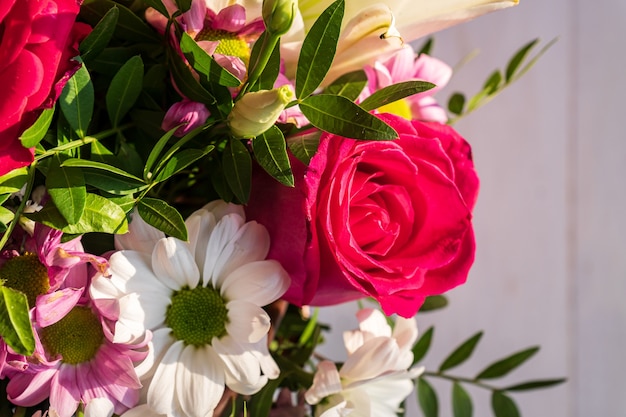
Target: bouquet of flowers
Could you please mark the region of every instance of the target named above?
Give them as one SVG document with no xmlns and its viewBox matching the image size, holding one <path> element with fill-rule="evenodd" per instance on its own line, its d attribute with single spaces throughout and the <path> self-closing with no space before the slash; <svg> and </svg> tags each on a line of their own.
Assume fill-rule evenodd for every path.
<svg viewBox="0 0 626 417">
<path fill-rule="evenodd" d="M 434 373 L 420 365 L 433 337 L 432 328 L 418 338 L 415 314 L 446 305 L 442 293 L 465 282 L 474 258 L 472 215 L 479 184 L 469 143 L 451 127 L 452 122 L 481 106 L 528 70 L 544 50 L 528 58 L 536 40 L 517 51 L 504 70 L 491 73 L 480 92 L 468 100 L 460 92 L 451 95 L 446 109 L 433 97 L 450 79 L 453 69 L 430 54 L 431 40 L 416 51 L 410 43 L 440 29 L 516 3 L 510 0 L 427 2 L 327 0 L 6 0 L 0 6 L 0 73 L 7 84 L 0 102 L 0 412 L 4 416 L 262 416 L 402 416 L 404 400 L 416 386 L 420 407 L 427 417 L 438 415 L 437 395 L 427 379 L 437 377 L 453 380 L 452 406 L 455 417 L 472 416 L 472 400 L 462 385 L 475 384 L 492 391 L 492 406 L 496 417 L 519 415 L 508 392 L 556 385 L 562 379 L 530 381 L 501 388 L 483 382 L 506 375 L 537 352 L 537 347 L 517 352 L 488 366 L 472 379 L 446 373 L 469 358 L 480 338 L 480 332 L 455 349 Z M 315 353 L 329 326 L 317 320 L 317 308 L 362 299 L 354 330 L 343 335 L 348 359 L 338 364 Z"/>
</svg>

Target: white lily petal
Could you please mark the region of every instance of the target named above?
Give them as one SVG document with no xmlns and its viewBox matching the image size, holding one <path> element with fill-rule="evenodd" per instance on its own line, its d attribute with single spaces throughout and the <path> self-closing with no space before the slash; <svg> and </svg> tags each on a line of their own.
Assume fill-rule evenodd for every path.
<svg viewBox="0 0 626 417">
<path fill-rule="evenodd" d="M 155 274 L 162 283 L 172 289 L 177 290 L 185 286 L 195 288 L 199 282 L 200 274 L 193 255 L 190 251 L 186 243 L 178 239 L 171 237 L 158 241 L 152 254 L 152 267 Z"/>
<path fill-rule="evenodd" d="M 228 321 L 226 325 L 226 331 L 235 340 L 240 343 L 255 343 L 268 334 L 271 325 L 270 318 L 264 310 L 257 306 L 249 302 L 240 300 L 235 300 L 227 303 L 226 307 L 228 311 Z"/>
<path fill-rule="evenodd" d="M 114 410 L 114 406 L 112 402 L 107 398 L 95 398 L 89 401 L 85 407 L 84 413 L 84 417 L 112 417 Z"/>
<path fill-rule="evenodd" d="M 189 345 L 184 348 L 179 359 L 179 363 L 176 369 L 175 381 L 171 381 L 176 387 L 176 395 L 184 414 L 190 416 L 213 416 L 213 411 L 219 402 L 224 391 L 223 371 L 221 361 L 209 345 L 199 348 Z"/>
<path fill-rule="evenodd" d="M 116 234 L 114 238 L 116 250 L 135 250 L 147 254 L 151 254 L 155 244 L 159 240 L 165 237 L 165 234 L 161 231 L 146 223 L 135 210 L 132 215 L 129 225 L 129 232 L 125 234 Z"/>
<path fill-rule="evenodd" d="M 252 303 L 258 306 L 263 306 L 267 305 L 281 297 L 288 288 L 290 284 L 290 280 L 289 276 L 282 266 L 277 261 L 271 260 L 265 260 L 246 264 L 236 269 L 225 278 L 220 288 L 220 291 L 223 297 L 230 300 L 244 300 Z"/>
<path fill-rule="evenodd" d="M 362 309 L 357 312 L 357 318 L 359 322 L 359 327 L 361 331 L 370 333 L 376 337 L 391 337 L 392 334 L 392 330 L 382 312 L 378 310 L 370 308 Z"/>
<path fill-rule="evenodd" d="M 182 341 L 177 341 L 169 347 L 162 359 L 157 366 L 154 376 L 151 380 L 148 390 L 148 405 L 156 412 L 162 414 L 172 414 L 178 402 L 176 396 L 175 383 L 176 371 L 184 345 Z"/>
<path fill-rule="evenodd" d="M 385 337 L 378 337 L 370 340 L 365 343 L 351 355 L 347 359 L 341 368 L 340 373 L 341 377 L 353 381 L 365 380 L 376 377 L 386 372 L 395 370 L 398 361 L 399 349 L 395 340 Z"/>
<path fill-rule="evenodd" d="M 327 359 L 319 363 L 315 373 L 312 386 L 306 391 L 305 396 L 306 402 L 313 405 L 318 403 L 326 397 L 341 392 L 342 388 L 340 376 L 335 364 Z"/>
<path fill-rule="evenodd" d="M 216 265 L 222 262 L 221 260 L 224 249 L 237 233 L 244 223 L 244 218 L 236 214 L 227 214 L 216 225 L 210 237 L 207 247 L 206 255 L 203 272 L 203 284 L 206 285 L 212 284 L 214 287 L 218 287 L 216 277 L 214 277 L 214 273 Z"/>
<path fill-rule="evenodd" d="M 248 345 L 237 343 L 231 336 L 226 336 L 220 339 L 214 338 L 212 342 L 213 347 L 225 366 L 226 385 L 232 390 L 243 395 L 251 395 L 259 391 L 267 383 L 267 377 L 261 374 L 260 364 L 258 360 L 248 348 Z"/>
</svg>

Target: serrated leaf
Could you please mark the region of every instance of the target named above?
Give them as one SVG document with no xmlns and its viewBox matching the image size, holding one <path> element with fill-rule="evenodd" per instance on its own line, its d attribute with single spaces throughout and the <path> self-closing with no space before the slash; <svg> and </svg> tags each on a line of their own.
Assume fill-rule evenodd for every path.
<svg viewBox="0 0 626 417">
<path fill-rule="evenodd" d="M 534 46 L 538 43 L 539 39 L 535 39 L 528 43 L 518 50 L 510 60 L 507 65 L 505 72 L 505 82 L 509 82 L 527 55 Z"/>
<path fill-rule="evenodd" d="M 355 100 L 360 95 L 368 80 L 365 71 L 361 70 L 357 70 L 342 75 L 325 88 L 324 92 L 328 94 L 339 95 L 343 96 L 351 100 Z"/>
<path fill-rule="evenodd" d="M 412 349 L 413 357 L 413 364 L 418 363 L 427 353 L 431 345 L 434 332 L 434 327 L 431 327 L 426 330 L 419 339 Z"/>
<path fill-rule="evenodd" d="M 0 335 L 5 343 L 13 349 L 18 354 L 29 356 L 33 354 L 35 347 L 35 340 L 29 315 L 29 308 L 27 298 L 25 294 L 19 291 L 4 286 L 0 286 Z"/>
<path fill-rule="evenodd" d="M 296 95 L 299 99 L 303 99 L 313 93 L 322 82 L 331 66 L 335 54 L 338 41 L 345 8 L 345 4 L 344 0 L 337 0 L 328 7 L 317 19 L 307 34 L 303 42 L 299 56 L 296 74 Z"/>
<path fill-rule="evenodd" d="M 482 331 L 477 333 L 468 339 L 464 342 L 451 353 L 442 363 L 439 368 L 439 373 L 449 369 L 459 365 L 465 361 L 470 357 L 481 338 L 483 334 Z"/>
<path fill-rule="evenodd" d="M 0 194 L 9 194 L 19 192 L 24 185 L 28 180 L 28 168 L 23 167 L 21 168 L 15 169 L 0 177 Z"/>
<path fill-rule="evenodd" d="M 79 138 L 84 138 L 92 118 L 94 106 L 94 89 L 88 71 L 83 64 L 68 81 L 63 89 L 59 99 L 59 104 L 62 112 L 71 127 L 76 133 Z"/>
<path fill-rule="evenodd" d="M 505 394 L 500 391 L 493 391 L 491 401 L 492 409 L 496 417 L 520 417 L 520 413 L 514 401 L 509 397 Z"/>
<path fill-rule="evenodd" d="M 159 171 L 154 180 L 154 182 L 159 182 L 164 181 L 179 173 L 193 163 L 205 156 L 213 150 L 215 146 L 210 146 L 203 150 L 195 149 L 185 149 L 175 154 L 168 160 L 163 169 Z"/>
<path fill-rule="evenodd" d="M 232 74 L 220 66 L 205 50 L 201 48 L 191 36 L 183 32 L 180 44 L 181 50 L 191 65 L 198 74 L 205 79 L 207 83 L 216 83 L 223 86 L 232 87 L 238 87 L 242 82 Z"/>
<path fill-rule="evenodd" d="M 554 386 L 565 382 L 567 380 L 564 378 L 560 378 L 556 379 L 552 379 L 538 380 L 529 381 L 513 385 L 502 389 L 504 391 L 522 391 L 538 389 L 546 388 Z"/>
<path fill-rule="evenodd" d="M 319 145 L 322 132 L 314 128 L 312 131 L 302 132 L 286 138 L 287 145 L 294 156 L 307 166 L 309 165 L 311 159 L 317 151 Z"/>
<path fill-rule="evenodd" d="M 114 6 L 109 9 L 85 39 L 79 44 L 79 50 L 83 61 L 88 62 L 99 55 L 106 47 L 109 43 L 114 33 L 119 17 L 119 11 L 118 7 Z"/>
<path fill-rule="evenodd" d="M 432 83 L 424 81 L 407 81 L 388 86 L 378 90 L 360 103 L 360 106 L 367 111 L 373 110 L 418 93 L 430 90 L 436 86 Z"/>
<path fill-rule="evenodd" d="M 95 0 L 91 1 L 86 1 L 81 5 L 80 16 L 86 20 L 91 26 L 95 26 L 112 8 L 119 7 L 119 16 L 117 24 L 115 27 L 115 34 L 121 38 L 135 43 L 142 42 L 160 42 L 161 38 L 159 34 L 148 26 L 146 22 L 128 8 L 118 3 L 111 0 Z"/>
<path fill-rule="evenodd" d="M 286 148 L 286 143 L 280 128 L 273 126 L 262 134 L 252 140 L 253 150 L 257 161 L 264 170 L 278 181 L 287 186 L 293 187 L 295 183 Z"/>
<path fill-rule="evenodd" d="M 187 229 L 181 214 L 173 207 L 161 200 L 150 198 L 142 198 L 137 205 L 137 210 L 142 219 L 147 223 L 162 231 L 167 235 L 177 238 L 186 242 L 188 238 Z"/>
<path fill-rule="evenodd" d="M 52 108 L 43 110 L 41 114 L 37 119 L 34 124 L 24 131 L 19 138 L 22 144 L 26 148 L 31 148 L 36 146 L 45 136 L 51 124 L 55 110 L 55 104 Z"/>
<path fill-rule="evenodd" d="M 436 393 L 430 384 L 423 378 L 418 378 L 417 383 L 417 390 L 418 402 L 423 413 L 425 417 L 438 417 L 438 401 Z"/>
<path fill-rule="evenodd" d="M 537 346 L 535 346 L 513 354 L 505 358 L 499 360 L 491 364 L 477 375 L 476 379 L 490 379 L 502 377 L 521 365 L 537 353 L 541 349 Z"/>
<path fill-rule="evenodd" d="M 399 136 L 395 130 L 380 119 L 371 114 L 345 97 L 325 94 L 309 96 L 300 103 L 300 110 L 315 127 L 330 133 L 350 138 L 368 140 L 394 140 Z"/>
<path fill-rule="evenodd" d="M 473 407 L 471 398 L 467 392 L 459 383 L 455 381 L 452 387 L 452 401 L 453 417 L 472 417 L 473 413 Z"/>
<path fill-rule="evenodd" d="M 452 113 L 456 115 L 462 115 L 465 103 L 465 97 L 462 93 L 456 92 L 449 98 L 448 105 L 448 110 Z"/>
<path fill-rule="evenodd" d="M 54 204 L 46 204 L 39 212 L 23 214 L 24 216 L 34 221 L 42 223 L 52 228 L 58 229 L 69 234 L 81 234 L 93 232 L 100 232 L 114 234 L 122 234 L 128 232 L 128 225 L 125 213 L 118 205 L 99 195 L 87 193 L 85 208 L 81 217 L 77 223 L 73 225 L 68 224 Z"/>
<path fill-rule="evenodd" d="M 137 55 L 133 57 L 125 64 L 120 69 L 113 78 L 106 93 L 106 106 L 109 117 L 113 126 L 117 126 L 122 119 L 133 106 L 138 98 L 142 88 L 144 66 L 141 57 Z"/>
<path fill-rule="evenodd" d="M 47 191 L 55 205 L 68 224 L 73 225 L 77 223 L 81 217 L 85 207 L 87 194 L 83 174 L 80 169 L 69 167 L 61 167 L 59 157 L 54 157 L 49 166 L 46 178 L 46 187 Z"/>
<path fill-rule="evenodd" d="M 438 295 L 434 296 L 430 296 L 426 298 L 424 302 L 419 311 L 420 313 L 424 312 L 437 310 L 446 307 L 448 304 L 446 297 L 442 295 Z"/>
<path fill-rule="evenodd" d="M 222 163 L 227 183 L 240 203 L 244 204 L 248 201 L 250 193 L 252 164 L 250 155 L 246 147 L 238 139 L 231 139 L 223 154 Z"/>
</svg>

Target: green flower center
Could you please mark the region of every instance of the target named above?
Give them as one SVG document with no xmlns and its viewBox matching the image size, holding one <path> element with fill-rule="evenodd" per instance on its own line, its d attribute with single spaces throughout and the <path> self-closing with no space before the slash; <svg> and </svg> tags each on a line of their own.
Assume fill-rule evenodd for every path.
<svg viewBox="0 0 626 417">
<path fill-rule="evenodd" d="M 34 307 L 37 296 L 48 293 L 50 286 L 46 267 L 41 263 L 35 254 L 28 253 L 21 256 L 17 256 L 10 259 L 0 268 L 0 278 L 4 283 L 5 286 L 21 292 L 25 294 L 30 308 Z"/>
<path fill-rule="evenodd" d="M 42 329 L 40 335 L 42 344 L 46 351 L 53 357 L 57 355 L 62 355 L 62 362 L 75 365 L 81 363 L 91 360 L 96 354 L 103 342 L 104 336 L 100 321 L 89 307 L 76 306 L 66 316 L 56 323 Z"/>
<path fill-rule="evenodd" d="M 250 56 L 250 48 L 245 40 L 233 33 L 222 30 L 204 29 L 196 37 L 196 41 L 219 41 L 219 44 L 215 51 L 215 53 L 228 56 L 232 56 L 240 58 L 247 66 Z"/>
<path fill-rule="evenodd" d="M 187 287 L 175 292 L 167 309 L 165 323 L 172 331 L 174 337 L 178 340 L 182 340 L 186 345 L 203 346 L 211 343 L 213 337 L 221 337 L 226 335 L 227 311 L 224 300 L 216 289 L 208 287 L 198 287 L 191 289 Z"/>
</svg>

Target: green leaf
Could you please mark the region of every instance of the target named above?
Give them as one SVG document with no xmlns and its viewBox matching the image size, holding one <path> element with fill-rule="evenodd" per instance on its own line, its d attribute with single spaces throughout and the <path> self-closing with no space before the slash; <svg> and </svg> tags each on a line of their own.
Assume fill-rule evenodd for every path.
<svg viewBox="0 0 626 417">
<path fill-rule="evenodd" d="M 249 198 L 251 183 L 251 174 L 252 168 L 250 155 L 245 145 L 236 139 L 231 139 L 224 152 L 222 162 L 227 183 L 241 204 L 246 204 Z"/>
<path fill-rule="evenodd" d="M 216 83 L 223 86 L 232 87 L 237 87 L 242 83 L 239 79 L 219 65 L 205 50 L 201 48 L 191 36 L 183 32 L 180 44 L 181 50 L 191 65 L 198 74 L 206 80 L 206 83 Z"/>
<path fill-rule="evenodd" d="M 127 179 L 133 182 L 142 183 L 144 182 L 141 179 L 119 168 L 103 163 L 82 159 L 69 159 L 64 161 L 61 165 L 63 167 L 76 167 L 96 169 L 106 171 L 118 175 Z"/>
<path fill-rule="evenodd" d="M 193 75 L 185 62 L 174 52 L 170 52 L 168 55 L 168 62 L 171 73 L 178 88 L 182 94 L 191 100 L 209 105 L 216 103 L 216 100 L 211 93 L 207 91 Z"/>
<path fill-rule="evenodd" d="M 324 79 L 332 63 L 335 54 L 340 32 L 344 12 L 345 4 L 344 0 L 337 0 L 328 7 L 319 17 L 312 26 L 305 38 L 302 45 L 298 61 L 298 65 L 296 73 L 296 96 L 300 99 L 307 97 L 315 91 Z"/>
<path fill-rule="evenodd" d="M 483 89 L 488 96 L 496 92 L 500 89 L 502 81 L 502 76 L 499 70 L 495 70 L 488 78 L 484 84 Z"/>
<path fill-rule="evenodd" d="M 294 156 L 307 166 L 309 165 L 311 159 L 317 151 L 319 144 L 322 132 L 316 129 L 314 129 L 309 131 L 300 133 L 286 138 L 287 145 Z"/>
<path fill-rule="evenodd" d="M 25 148 L 31 148 L 36 146 L 45 136 L 51 124 L 55 110 L 54 105 L 52 108 L 43 110 L 41 114 L 37 119 L 33 125 L 32 125 L 21 134 L 20 141 Z"/>
<path fill-rule="evenodd" d="M 273 177 L 283 184 L 291 187 L 295 184 L 293 175 L 286 148 L 286 143 L 280 128 L 273 126 L 262 134 L 252 140 L 253 150 L 257 161 L 262 168 Z"/>
<path fill-rule="evenodd" d="M 73 225 L 79 221 L 85 208 L 87 194 L 83 174 L 81 170 L 77 168 L 67 167 L 61 167 L 61 162 L 58 156 L 53 158 L 48 169 L 46 180 L 46 185 L 47 191 L 55 205 L 68 224 Z"/>
<path fill-rule="evenodd" d="M 520 417 L 520 413 L 515 403 L 512 399 L 502 392 L 497 390 L 493 392 L 491 400 L 492 409 L 496 417 Z"/>
<path fill-rule="evenodd" d="M 95 141 L 91 143 L 90 152 L 90 160 L 97 162 L 100 162 L 105 164 L 114 165 L 118 163 L 114 154 L 99 141 Z"/>
<path fill-rule="evenodd" d="M 19 291 L 4 286 L 0 286 L 0 335 L 4 341 L 9 346 L 18 354 L 29 356 L 33 354 L 35 347 L 35 341 L 29 316 L 29 308 L 27 298 L 25 294 Z"/>
<path fill-rule="evenodd" d="M 113 195 L 127 195 L 142 191 L 149 186 L 143 182 L 137 182 L 110 172 L 109 171 L 86 168 L 82 170 L 85 178 L 85 183 L 100 190 Z"/>
<path fill-rule="evenodd" d="M 418 401 L 421 409 L 426 417 L 438 417 L 438 401 L 436 393 L 432 387 L 425 379 L 420 377 L 417 381 L 417 391 Z"/>
<path fill-rule="evenodd" d="M 459 115 L 463 113 L 465 102 L 465 97 L 462 93 L 456 92 L 449 98 L 448 105 L 448 110 L 455 115 Z"/>
<path fill-rule="evenodd" d="M 467 392 L 459 383 L 455 381 L 452 387 L 452 401 L 453 417 L 472 417 L 473 413 L 473 407 L 471 399 Z"/>
<path fill-rule="evenodd" d="M 529 381 L 513 385 L 502 389 L 504 391 L 522 391 L 538 389 L 551 387 L 565 382 L 567 380 L 564 378 L 559 378 L 557 379 L 553 379 L 537 380 Z"/>
<path fill-rule="evenodd" d="M 446 297 L 442 295 L 437 295 L 435 296 L 431 296 L 427 297 L 424 303 L 418 312 L 422 313 L 423 312 L 432 311 L 446 307 L 448 304 Z"/>
<path fill-rule="evenodd" d="M 187 229 L 181 214 L 173 207 L 161 200 L 150 198 L 142 198 L 137 205 L 137 210 L 142 219 L 147 223 L 162 231 L 167 235 L 177 238 L 186 242 L 188 238 Z"/>
<path fill-rule="evenodd" d="M 14 212 L 4 207 L 0 206 L 0 222 L 5 225 L 9 224 L 14 218 Z"/>
<path fill-rule="evenodd" d="M 106 105 L 110 120 L 113 126 L 117 126 L 122 119 L 133 106 L 139 96 L 142 87 L 144 66 L 141 57 L 137 55 L 133 57 L 125 64 L 120 69 L 113 78 L 106 94 Z"/>
<path fill-rule="evenodd" d="M 83 61 L 88 62 L 99 55 L 106 47 L 109 43 L 114 33 L 119 17 L 119 7 L 115 6 L 108 10 L 89 34 L 79 45 L 79 50 Z"/>
<path fill-rule="evenodd" d="M 164 134 L 157 142 L 153 147 L 148 157 L 144 167 L 143 174 L 144 179 L 147 181 L 152 177 L 154 173 L 150 173 L 155 164 L 158 158 L 162 152 L 165 146 L 171 138 L 179 126 L 176 126 Z"/>
<path fill-rule="evenodd" d="M 439 368 L 439 373 L 459 365 L 469 358 L 473 352 L 477 344 L 483 335 L 482 331 L 477 333 L 468 339 L 464 342 L 449 355 L 442 363 Z"/>
<path fill-rule="evenodd" d="M 137 43 L 143 42 L 154 43 L 161 41 L 161 37 L 158 33 L 148 26 L 146 22 L 136 14 L 128 8 L 118 3 L 111 0 L 87 0 L 81 5 L 80 16 L 86 20 L 91 26 L 95 26 L 112 8 L 119 7 L 119 16 L 117 24 L 115 28 L 115 34 L 120 38 Z"/>
<path fill-rule="evenodd" d="M 343 96 L 351 100 L 355 100 L 359 96 L 363 89 L 367 84 L 367 76 L 364 70 L 357 70 L 342 75 L 325 88 L 324 92 L 328 94 L 339 95 Z"/>
<path fill-rule="evenodd" d="M 517 80 L 533 67 L 542 55 L 543 56 L 558 40 L 558 38 L 555 38 L 549 42 L 522 68 L 513 75 L 509 81 L 510 82 Z"/>
<path fill-rule="evenodd" d="M 429 37 L 419 49 L 418 51 L 418 55 L 423 54 L 430 55 L 433 47 L 434 42 L 434 38 L 433 37 Z"/>
<path fill-rule="evenodd" d="M 203 150 L 195 149 L 185 149 L 173 155 L 166 163 L 162 170 L 160 170 L 154 179 L 154 182 L 158 182 L 165 181 L 183 170 L 196 161 L 213 151 L 214 147 L 212 145 Z"/>
<path fill-rule="evenodd" d="M 413 355 L 413 364 L 418 363 L 427 353 L 431 345 L 432 339 L 434 332 L 434 327 L 430 326 L 419 339 L 412 349 Z"/>
<path fill-rule="evenodd" d="M 186 12 L 191 8 L 192 0 L 175 0 L 179 10 L 184 13 Z"/>
<path fill-rule="evenodd" d="M 0 194 L 9 194 L 19 192 L 24 185 L 28 180 L 28 168 L 23 167 L 21 168 L 15 169 L 0 177 Z"/>
<path fill-rule="evenodd" d="M 92 118 L 94 106 L 94 89 L 88 71 L 83 64 L 76 73 L 69 79 L 62 92 L 59 98 L 59 104 L 62 112 L 69 124 L 76 133 L 79 138 L 85 138 L 87 130 Z"/>
<path fill-rule="evenodd" d="M 301 111 L 314 126 L 324 131 L 345 137 L 366 140 L 394 140 L 399 136 L 396 131 L 380 119 L 371 114 L 345 97 L 324 94 L 307 97 L 300 104 Z"/>
<path fill-rule="evenodd" d="M 157 164 L 153 171 L 153 176 L 158 175 L 165 166 L 177 151 L 188 142 L 201 133 L 207 129 L 211 125 L 203 125 L 196 128 L 189 132 L 172 145 L 165 153 L 161 158 Z M 207 153 L 213 150 L 213 145 L 207 147 L 203 150 Z"/>
<path fill-rule="evenodd" d="M 477 375 L 476 379 L 490 379 L 502 377 L 521 365 L 533 356 L 539 351 L 539 347 L 535 346 L 513 354 L 505 358 L 499 360 L 491 364 Z"/>
<path fill-rule="evenodd" d="M 287 374 L 282 371 L 278 378 L 269 380 L 263 388 L 250 399 L 249 406 L 249 410 L 250 416 L 267 416 L 271 415 L 271 411 L 274 400 L 274 395 Z"/>
<path fill-rule="evenodd" d="M 267 63 L 263 69 L 258 79 L 249 91 L 267 90 L 273 89 L 280 70 L 280 42 L 277 42 L 271 54 Z M 255 43 L 252 54 L 257 53 L 263 44 L 262 39 L 260 38 Z M 269 36 L 265 31 L 261 36 Z M 253 62 L 252 55 L 250 61 Z"/>
<path fill-rule="evenodd" d="M 432 83 L 424 81 L 407 81 L 388 86 L 378 90 L 360 103 L 360 106 L 367 111 L 373 110 L 415 94 L 430 90 L 436 86 Z"/>
<path fill-rule="evenodd" d="M 62 231 L 69 234 L 81 234 L 93 232 L 100 232 L 114 234 L 122 234 L 128 232 L 128 225 L 125 213 L 118 205 L 99 195 L 87 193 L 85 208 L 79 221 L 73 225 L 68 224 L 54 204 L 46 204 L 40 212 L 32 213 L 26 213 L 24 216 L 34 221 L 42 223 L 48 226 Z"/>
<path fill-rule="evenodd" d="M 515 73 L 527 55 L 530 51 L 539 41 L 539 39 L 535 39 L 528 43 L 518 50 L 510 60 L 507 65 L 505 72 L 505 82 L 508 83 L 512 78 Z"/>
</svg>

